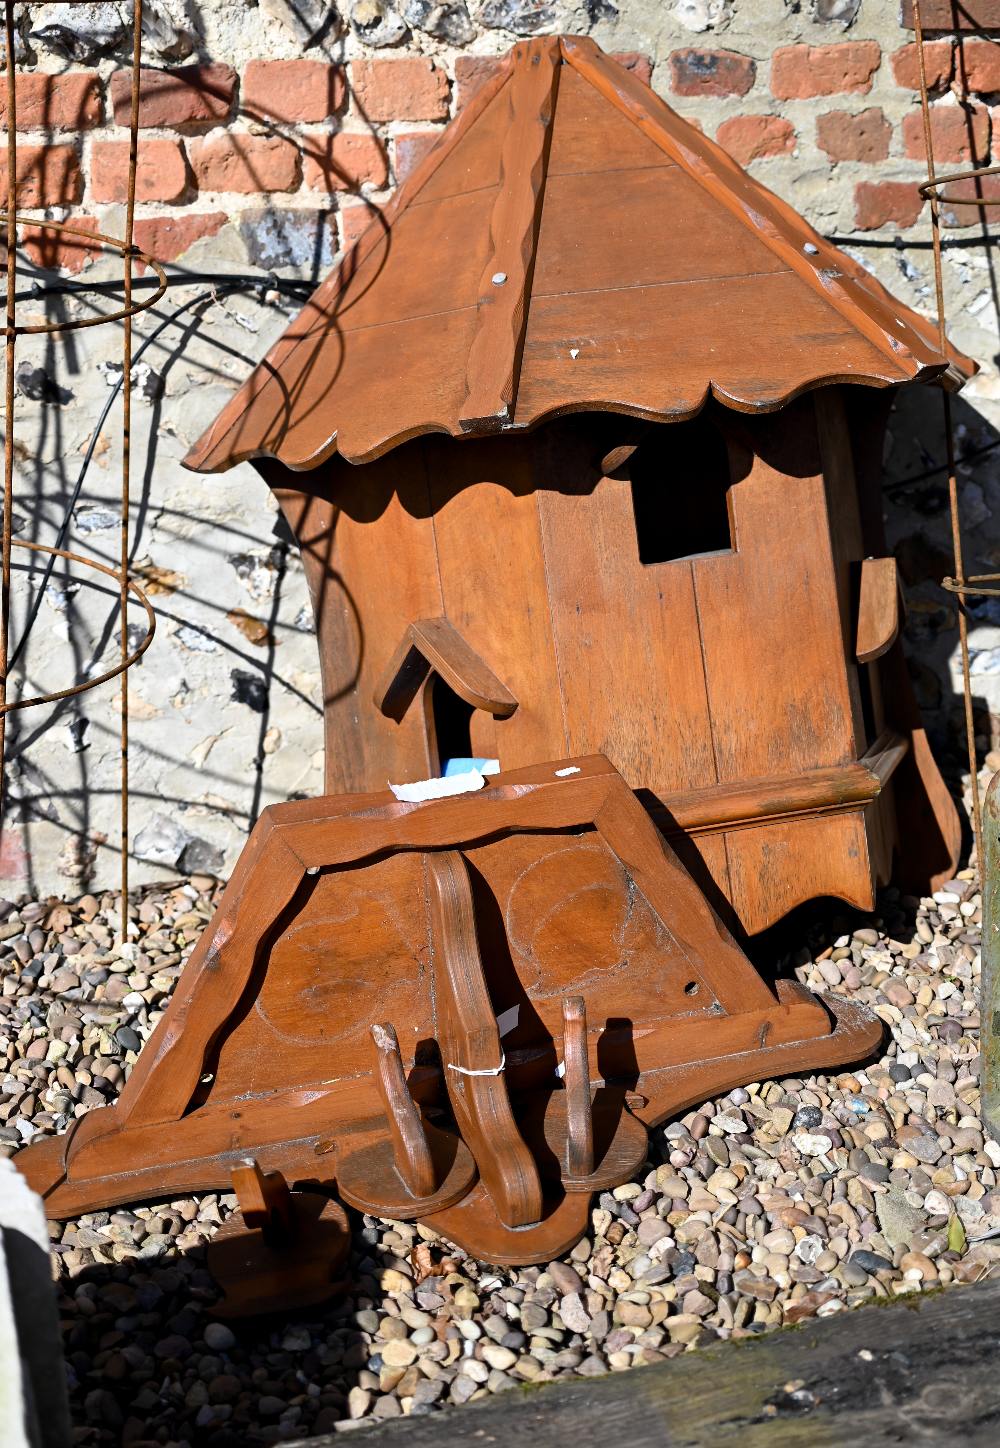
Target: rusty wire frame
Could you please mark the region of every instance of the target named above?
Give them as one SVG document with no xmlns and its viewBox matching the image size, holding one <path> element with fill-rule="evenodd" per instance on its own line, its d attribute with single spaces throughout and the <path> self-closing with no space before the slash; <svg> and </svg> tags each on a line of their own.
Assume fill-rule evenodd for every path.
<svg viewBox="0 0 1000 1448">
<path fill-rule="evenodd" d="M 156 304 L 166 289 L 166 278 L 160 264 L 134 247 L 134 234 L 143 7 L 143 0 L 133 0 L 132 60 L 129 156 L 124 237 L 120 239 L 88 231 L 67 223 L 33 222 L 43 230 L 86 236 L 88 241 L 119 251 L 123 260 L 123 306 L 112 314 L 44 324 L 18 325 L 16 313 L 17 247 L 18 226 L 25 218 L 18 213 L 16 64 L 14 2 L 4 0 L 4 48 L 6 67 L 7 182 L 5 211 L 0 216 L 6 235 L 5 376 L 4 475 L 0 577 L 0 821 L 5 800 L 4 779 L 7 715 L 13 711 L 58 702 L 120 677 L 120 851 L 121 873 L 120 937 L 123 944 L 129 935 L 128 881 L 129 780 L 128 757 L 128 671 L 147 649 L 155 632 L 155 614 L 145 594 L 129 576 L 129 517 L 130 513 L 132 318 Z M 121 321 L 123 331 L 122 450 L 119 556 L 117 569 L 75 552 L 13 538 L 15 427 L 16 337 L 40 333 L 60 333 Z M 27 698 L 8 700 L 12 554 L 15 547 L 64 559 L 106 575 L 117 583 L 121 641 L 119 663 L 98 676 L 67 688 Z M 138 261 L 152 268 L 159 283 L 152 296 L 138 303 L 133 300 L 133 266 Z M 142 641 L 130 651 L 128 636 L 128 608 L 130 594 L 144 606 L 148 625 Z"/>
</svg>

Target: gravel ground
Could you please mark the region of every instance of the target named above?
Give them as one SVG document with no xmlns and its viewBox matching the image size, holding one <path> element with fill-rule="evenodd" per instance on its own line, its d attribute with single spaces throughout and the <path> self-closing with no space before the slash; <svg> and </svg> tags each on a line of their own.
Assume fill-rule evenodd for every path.
<svg viewBox="0 0 1000 1448">
<path fill-rule="evenodd" d="M 231 1448 L 293 1440 L 560 1376 L 603 1374 L 665 1359 L 717 1338 L 738 1337 L 880 1299 L 980 1279 L 1000 1257 L 1000 1148 L 982 1135 L 978 1082 L 980 896 L 973 872 L 967 869 L 932 899 L 912 900 L 887 889 L 874 916 L 832 912 L 796 921 L 798 949 L 781 963 L 807 984 L 870 1003 L 890 1029 L 885 1055 L 864 1071 L 748 1085 L 652 1133 L 649 1163 L 637 1179 L 595 1200 L 590 1234 L 563 1261 L 514 1271 L 483 1266 L 418 1227 L 355 1217 L 351 1297 L 282 1321 L 229 1328 L 211 1319 L 215 1290 L 204 1266 L 204 1245 L 236 1203 L 219 1194 L 87 1216 L 51 1229 L 78 1443 L 91 1445 L 156 1443 Z M 211 911 L 215 882 L 197 878 L 142 895 L 140 938 L 129 961 L 114 952 L 115 898 L 0 904 L 0 1042 L 6 1062 L 0 1086 L 0 1150 L 8 1152 L 115 1096 Z"/>
</svg>

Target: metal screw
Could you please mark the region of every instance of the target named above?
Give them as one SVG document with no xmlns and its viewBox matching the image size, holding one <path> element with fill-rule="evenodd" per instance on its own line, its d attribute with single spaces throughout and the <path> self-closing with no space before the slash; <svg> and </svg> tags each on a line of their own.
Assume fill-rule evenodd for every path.
<svg viewBox="0 0 1000 1448">
<path fill-rule="evenodd" d="M 497 286 L 503 285 L 507 280 L 507 274 L 503 272 L 498 272 L 492 275 L 492 283 Z"/>
</svg>

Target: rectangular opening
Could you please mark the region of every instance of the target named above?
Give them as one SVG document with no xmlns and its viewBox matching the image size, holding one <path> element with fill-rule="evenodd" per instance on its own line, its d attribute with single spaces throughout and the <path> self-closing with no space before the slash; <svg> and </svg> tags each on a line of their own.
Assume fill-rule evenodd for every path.
<svg viewBox="0 0 1000 1448">
<path fill-rule="evenodd" d="M 629 468 L 639 559 L 644 566 L 734 551 L 729 492 L 732 483 L 728 450 L 724 436 L 707 421 L 698 418 L 688 423 L 653 427 L 631 457 Z"/>
</svg>

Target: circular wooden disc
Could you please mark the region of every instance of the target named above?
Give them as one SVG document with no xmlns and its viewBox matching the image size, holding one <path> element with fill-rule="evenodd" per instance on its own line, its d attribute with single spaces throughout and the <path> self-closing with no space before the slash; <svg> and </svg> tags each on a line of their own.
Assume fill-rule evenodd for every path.
<svg viewBox="0 0 1000 1448">
<path fill-rule="evenodd" d="M 647 1130 L 644 1124 L 631 1115 L 617 1100 L 608 1100 L 605 1106 L 599 1091 L 593 1107 L 593 1118 L 595 1169 L 589 1176 L 571 1179 L 565 1173 L 567 1124 L 565 1091 L 552 1093 L 546 1106 L 544 1121 L 544 1135 L 547 1146 L 560 1165 L 562 1187 L 568 1194 L 589 1193 L 610 1189 L 630 1179 L 646 1159 L 648 1148 Z"/>
<path fill-rule="evenodd" d="M 265 1241 L 262 1230 L 246 1228 L 241 1213 L 236 1213 L 216 1234 L 207 1247 L 207 1267 L 226 1296 L 211 1309 L 217 1317 L 232 1318 L 288 1310 L 321 1303 L 346 1288 L 340 1277 L 350 1251 L 350 1232 L 347 1214 L 337 1201 L 313 1192 L 293 1192 L 295 1234 L 287 1244 L 275 1248 Z"/>
<path fill-rule="evenodd" d="M 502 1265 L 524 1265 L 548 1262 L 561 1255 L 577 1243 L 587 1230 L 591 1201 L 587 1195 L 565 1195 L 561 1201 L 545 1204 L 542 1220 L 524 1227 L 510 1228 L 500 1221 L 483 1183 L 479 1183 L 458 1205 L 421 1219 L 425 1224 L 476 1257 L 488 1263 Z"/>
<path fill-rule="evenodd" d="M 424 1126 L 441 1182 L 437 1192 L 425 1198 L 415 1197 L 407 1190 L 396 1168 L 392 1144 L 388 1136 L 342 1158 L 337 1166 L 337 1189 L 348 1203 L 372 1215 L 399 1220 L 415 1219 L 451 1206 L 467 1194 L 476 1177 L 475 1161 L 464 1142 L 452 1133 L 445 1133 L 426 1121 Z"/>
</svg>

